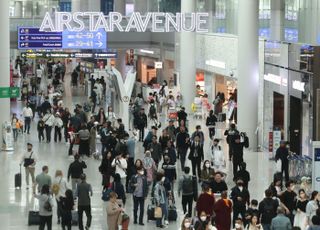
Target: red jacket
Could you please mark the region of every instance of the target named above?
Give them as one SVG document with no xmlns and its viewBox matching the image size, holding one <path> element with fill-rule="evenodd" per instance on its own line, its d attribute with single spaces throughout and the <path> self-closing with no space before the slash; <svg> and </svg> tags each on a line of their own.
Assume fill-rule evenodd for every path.
<svg viewBox="0 0 320 230">
<path fill-rule="evenodd" d="M 197 201 L 196 207 L 198 216 L 200 216 L 201 212 L 204 211 L 208 216 L 212 216 L 213 212 L 213 208 L 215 201 L 214 195 L 206 192 L 203 192 L 199 197 Z"/>
</svg>

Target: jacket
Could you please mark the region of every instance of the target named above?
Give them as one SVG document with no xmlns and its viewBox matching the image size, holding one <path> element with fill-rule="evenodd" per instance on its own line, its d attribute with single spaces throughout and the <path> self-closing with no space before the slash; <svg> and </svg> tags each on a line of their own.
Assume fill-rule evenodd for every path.
<svg viewBox="0 0 320 230">
<path fill-rule="evenodd" d="M 164 204 L 165 204 L 167 199 L 166 192 L 165 188 L 161 182 L 159 182 L 155 185 L 154 192 L 154 197 L 157 205 Z"/>
<path fill-rule="evenodd" d="M 289 154 L 289 150 L 287 148 L 279 147 L 276 151 L 275 160 L 278 161 L 280 159 L 282 163 L 283 164 L 288 165 L 289 161 L 288 158 Z"/>
<path fill-rule="evenodd" d="M 148 147 L 148 148 L 151 152 L 151 155 L 153 159 L 156 163 L 160 162 L 162 157 L 162 151 L 161 144 L 159 143 L 155 143 L 151 142 Z"/>
<path fill-rule="evenodd" d="M 231 198 L 233 202 L 234 208 L 239 210 L 240 209 L 246 209 L 246 204 L 250 205 L 249 204 L 250 200 L 250 196 L 249 191 L 245 188 L 243 188 L 241 192 L 237 186 L 233 188 L 232 187 L 230 198 Z M 240 201 L 236 198 L 240 197 L 243 199 Z"/>
<path fill-rule="evenodd" d="M 146 176 L 141 176 L 142 178 L 143 184 L 142 182 L 143 189 L 142 187 L 143 191 L 143 196 L 144 198 L 148 196 L 148 189 L 147 180 Z M 135 174 L 137 175 L 133 175 L 130 180 L 129 185 L 132 189 L 133 187 L 133 191 L 135 190 L 135 186 L 134 186 L 137 182 L 137 177 L 141 175 Z"/>
<path fill-rule="evenodd" d="M 81 161 L 75 160 L 77 161 L 72 162 L 69 167 L 68 172 L 68 178 L 69 180 L 71 176 L 72 179 L 79 179 L 82 173 L 83 173 L 83 169 L 87 168 L 87 166 L 85 162 L 83 161 L 79 162 Z"/>
<path fill-rule="evenodd" d="M 177 149 L 182 149 L 187 150 L 189 147 L 189 140 L 187 143 L 186 139 L 189 138 L 189 134 L 186 132 L 183 133 L 179 132 L 176 137 L 176 145 Z"/>
<path fill-rule="evenodd" d="M 197 147 L 195 143 L 192 143 L 191 148 L 190 146 L 190 151 L 188 159 L 189 158 L 192 162 L 192 160 L 199 159 L 204 160 L 203 146 L 200 142 Z"/>
<path fill-rule="evenodd" d="M 292 226 L 289 218 L 282 214 L 278 214 L 275 218 L 273 218 L 271 222 L 271 226 L 270 229 L 273 230 L 291 230 L 292 228 Z"/>
<path fill-rule="evenodd" d="M 233 162 L 243 162 L 243 150 L 245 146 L 247 148 L 248 146 L 246 142 L 241 143 L 241 142 L 239 143 L 234 143 L 232 144 L 233 152 Z"/>
<path fill-rule="evenodd" d="M 36 194 L 35 197 L 36 198 L 39 200 L 39 215 L 42 216 L 52 216 L 53 212 L 51 211 L 47 211 L 45 208 L 45 203 L 48 201 L 50 203 L 52 210 L 54 205 L 54 204 L 52 196 L 45 194 Z"/>
<path fill-rule="evenodd" d="M 224 135 L 228 137 L 226 139 L 228 144 L 231 145 L 234 143 L 234 137 L 237 135 L 239 135 L 239 131 L 235 129 L 229 129 L 225 131 L 224 134 Z"/>
</svg>

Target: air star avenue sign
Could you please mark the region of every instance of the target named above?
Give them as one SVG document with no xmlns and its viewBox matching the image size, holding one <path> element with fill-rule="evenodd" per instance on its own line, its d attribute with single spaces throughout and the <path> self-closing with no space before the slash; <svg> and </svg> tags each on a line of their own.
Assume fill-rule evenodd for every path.
<svg viewBox="0 0 320 230">
<path fill-rule="evenodd" d="M 72 13 L 68 12 L 55 12 L 53 15 L 47 12 L 41 24 L 40 31 L 53 32 L 61 32 L 67 30 L 71 32 L 81 32 L 88 29 L 91 32 L 95 32 L 103 28 L 106 32 L 120 31 L 121 32 L 128 32 L 132 31 L 139 32 L 144 32 L 148 31 L 155 32 L 208 32 L 206 26 L 208 17 L 208 13 L 178 13 L 174 15 L 170 13 L 156 12 L 150 12 L 142 16 L 139 12 L 135 12 L 129 17 L 125 17 L 121 14 L 117 12 L 110 12 L 108 16 L 100 12 L 76 12 Z"/>
</svg>

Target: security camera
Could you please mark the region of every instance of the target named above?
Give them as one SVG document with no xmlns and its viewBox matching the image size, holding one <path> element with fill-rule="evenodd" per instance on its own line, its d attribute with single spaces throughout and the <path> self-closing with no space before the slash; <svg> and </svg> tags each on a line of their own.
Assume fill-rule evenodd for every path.
<svg viewBox="0 0 320 230">
<path fill-rule="evenodd" d="M 232 77 L 234 76 L 234 72 L 231 70 L 229 74 L 231 78 Z"/>
</svg>

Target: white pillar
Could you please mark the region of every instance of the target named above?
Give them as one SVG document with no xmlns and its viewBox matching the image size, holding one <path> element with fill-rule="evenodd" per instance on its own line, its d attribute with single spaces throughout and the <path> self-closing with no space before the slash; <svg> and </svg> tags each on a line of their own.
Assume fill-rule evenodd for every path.
<svg viewBox="0 0 320 230">
<path fill-rule="evenodd" d="M 123 81 L 125 81 L 127 75 L 126 68 L 126 50 L 124 49 L 122 50 L 118 50 L 118 56 L 116 60 L 116 66 L 117 70 L 121 73 Z"/>
<path fill-rule="evenodd" d="M 271 21 L 270 19 L 271 40 L 275 40 L 282 41 L 284 37 L 283 29 L 284 27 L 284 18 L 285 4 L 284 0 L 271 0 Z"/>
<path fill-rule="evenodd" d="M 196 54 L 196 34 L 193 32 L 181 32 L 180 37 L 180 86 L 183 102 L 184 107 L 186 108 L 186 112 L 189 113 L 191 112 L 191 104 L 193 103 L 195 96 L 195 88 L 196 66 L 195 59 L 193 58 Z M 182 0 L 181 3 L 181 13 L 192 13 L 195 9 L 195 0 Z"/>
<path fill-rule="evenodd" d="M 99 0 L 87 0 L 88 4 L 88 10 L 86 11 L 96 12 L 100 12 L 101 10 L 101 1 Z"/>
<path fill-rule="evenodd" d="M 126 15 L 126 0 L 118 0 L 114 1 L 114 11 L 117 12 L 121 13 L 122 15 Z"/>
<path fill-rule="evenodd" d="M 72 12 L 80 12 L 81 10 L 81 5 L 82 1 L 80 0 L 72 0 L 71 6 L 72 10 Z"/>
<path fill-rule="evenodd" d="M 136 12 L 140 12 L 142 16 L 143 15 L 146 14 L 148 11 L 148 0 L 134 0 L 134 11 Z"/>
<path fill-rule="evenodd" d="M 10 41 L 9 18 L 9 1 L 5 0 L 6 1 L 0 1 L 0 32 L 1 36 L 0 49 L 1 50 L 0 55 L 0 66 L 1 72 L 0 83 L 0 87 L 9 87 L 10 85 Z M 0 98 L 1 112 L 0 118 L 0 122 L 1 132 L 0 131 L 1 142 L 2 144 L 2 124 L 6 121 L 10 121 L 10 99 L 8 98 Z"/>
<path fill-rule="evenodd" d="M 258 101 L 259 74 L 258 35 L 258 19 L 259 1 L 255 0 L 239 0 L 238 25 L 238 97 L 238 129 L 242 132 L 246 132 L 250 140 L 250 148 L 256 151 L 257 143 L 257 138 L 255 134 L 257 126 L 258 109 L 257 105 Z"/>
<path fill-rule="evenodd" d="M 17 17 L 22 17 L 22 1 L 15 1 L 14 8 L 14 16 Z"/>
</svg>

